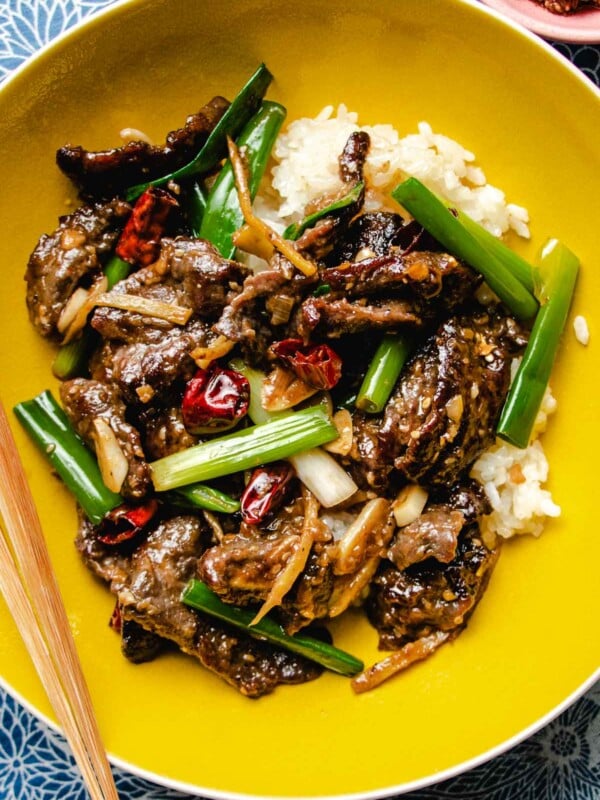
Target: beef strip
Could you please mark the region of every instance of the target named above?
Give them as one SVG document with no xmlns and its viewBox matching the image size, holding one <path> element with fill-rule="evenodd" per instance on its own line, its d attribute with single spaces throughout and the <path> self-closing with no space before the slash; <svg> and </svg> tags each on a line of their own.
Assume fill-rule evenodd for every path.
<svg viewBox="0 0 600 800">
<path fill-rule="evenodd" d="M 321 272 L 320 279 L 332 289 L 328 294 L 318 297 L 310 296 L 302 303 L 299 331 L 305 336 L 315 329 L 333 337 L 375 328 L 380 329 L 419 328 L 445 313 L 455 311 L 469 298 L 480 279 L 471 269 L 444 253 L 417 251 L 402 255 L 392 253 L 326 269 Z"/>
<path fill-rule="evenodd" d="M 207 585 L 226 602 L 238 605 L 245 605 L 265 600 L 277 576 L 293 553 L 302 529 L 304 505 L 300 499 L 296 499 L 281 510 L 271 521 L 267 529 L 261 530 L 242 522 L 239 531 L 226 537 L 217 545 L 207 550 L 199 561 L 198 574 Z"/>
<path fill-rule="evenodd" d="M 194 314 L 185 326 L 178 326 L 161 319 L 110 307 L 97 308 L 91 320 L 92 327 L 104 338 L 111 341 L 93 360 L 93 374 L 110 376 L 119 386 L 127 403 L 140 402 L 140 393 L 148 389 L 152 392 L 165 392 L 177 381 L 190 379 L 196 369 L 191 353 L 198 347 L 207 345 L 217 337 L 211 330 L 211 323 L 240 288 L 247 271 L 243 265 L 222 258 L 211 244 L 203 240 L 179 238 L 162 240 L 160 258 L 153 264 L 138 271 L 116 285 L 112 292 L 136 295 L 164 301 L 192 309 Z M 122 343 L 122 347 L 114 347 L 115 342 Z"/>
<path fill-rule="evenodd" d="M 388 561 L 383 562 L 371 586 L 371 590 L 366 606 L 368 617 L 379 633 L 379 641 L 381 649 L 399 649 L 407 643 L 429 635 L 436 631 L 459 631 L 464 625 L 485 591 L 490 576 L 499 554 L 498 550 L 489 551 L 481 540 L 477 524 L 465 527 L 459 538 L 455 559 L 444 565 L 431 558 L 400 571 Z"/>
<path fill-rule="evenodd" d="M 526 338 L 513 318 L 481 312 L 449 318 L 420 348 L 405 367 L 396 388 L 385 409 L 379 435 L 383 461 L 393 460 L 394 465 L 406 478 L 420 483 L 437 485 L 453 483 L 494 440 L 495 426 L 509 386 L 511 359 L 525 346 Z"/>
<path fill-rule="evenodd" d="M 61 338 L 56 325 L 67 302 L 77 287 L 84 281 L 91 283 L 101 272 L 101 259 L 112 250 L 131 207 L 121 200 L 104 204 L 99 203 L 79 208 L 73 213 L 60 218 L 58 228 L 51 234 L 42 235 L 29 259 L 25 277 L 27 284 L 26 301 L 31 321 L 41 335 L 58 340 Z"/>
<path fill-rule="evenodd" d="M 187 431 L 184 425 L 180 406 L 152 407 L 145 409 L 138 415 L 145 451 L 150 459 L 156 460 L 191 447 L 198 443 L 198 438 Z"/>
<path fill-rule="evenodd" d="M 197 516 L 178 516 L 162 521 L 133 552 L 119 554 L 96 541 L 93 525 L 82 519 L 77 545 L 85 560 L 94 572 L 111 583 L 111 590 L 116 594 L 124 621 L 132 620 L 150 632 L 175 643 L 184 652 L 195 657 L 206 667 L 220 676 L 246 696 L 257 697 L 270 692 L 280 683 L 299 683 L 316 678 L 322 671 L 320 667 L 298 656 L 247 636 L 231 628 L 193 611 L 180 602 L 181 592 L 188 580 L 195 576 L 197 561 L 206 547 L 206 535 Z"/>
<path fill-rule="evenodd" d="M 414 521 L 398 530 L 387 554 L 388 558 L 400 570 L 433 557 L 439 562 L 448 563 L 455 558 L 458 538 L 465 525 L 477 523 L 483 515 L 491 513 L 491 505 L 481 485 L 471 479 L 466 479 L 449 487 L 445 486 L 431 492 L 426 506 L 422 514 Z"/>
<path fill-rule="evenodd" d="M 126 619 L 121 621 L 121 651 L 125 658 L 135 664 L 144 663 L 153 660 L 168 647 L 169 642 L 165 639 L 152 632 L 145 629 L 133 620 Z"/>
<path fill-rule="evenodd" d="M 378 211 L 364 213 L 353 220 L 348 229 L 343 239 L 327 258 L 328 265 L 334 266 L 347 262 L 353 262 L 359 257 L 385 256 L 393 250 L 405 253 L 411 251 L 418 242 L 422 250 L 433 248 L 436 243 L 429 237 L 424 247 L 422 241 L 426 238 L 422 227 L 415 221 L 406 222 L 400 215 L 390 212 Z"/>
<path fill-rule="evenodd" d="M 192 159 L 200 149 L 229 106 L 229 102 L 218 95 L 197 112 L 187 118 L 184 127 L 170 132 L 167 136 L 165 145 L 159 146 L 142 141 L 133 141 L 119 147 L 97 152 L 89 151 L 80 146 L 65 145 L 57 151 L 56 160 L 59 167 L 75 184 L 84 197 L 113 197 L 132 185 L 152 180 L 174 171 Z"/>
<path fill-rule="evenodd" d="M 447 563 L 454 560 L 458 537 L 464 526 L 464 517 L 460 512 L 442 504 L 430 504 L 416 520 L 399 530 L 388 551 L 388 558 L 400 570 L 429 558 L 433 558 L 440 562 Z"/>
<path fill-rule="evenodd" d="M 92 449 L 96 450 L 96 436 L 93 421 L 100 419 L 107 423 L 114 433 L 122 452 L 126 458 L 129 466 L 128 471 L 120 491 L 125 497 L 139 499 L 148 494 L 151 489 L 151 479 L 138 431 L 126 419 L 126 407 L 115 384 L 104 384 L 94 380 L 78 378 L 62 383 L 60 389 L 61 399 L 65 410 L 76 431 Z"/>
<path fill-rule="evenodd" d="M 208 322 L 216 320 L 226 305 L 240 289 L 248 270 L 237 262 L 222 258 L 214 246 L 205 240 L 178 237 L 174 239 L 164 238 L 161 242 L 160 256 L 156 262 L 133 273 L 115 285 L 111 293 L 136 295 L 192 309 L 194 315 Z M 164 332 L 173 329 L 173 324 L 161 319 L 110 307 L 102 307 L 95 311 L 92 321 L 93 327 L 105 338 L 126 342 L 137 341 L 161 341 Z"/>
<path fill-rule="evenodd" d="M 213 338 L 207 325 L 201 321 L 193 319 L 181 328 L 173 328 L 162 335 L 159 341 L 139 341 L 126 344 L 113 350 L 105 350 L 103 354 L 111 359 L 110 366 L 105 365 L 105 369 L 109 371 L 127 403 L 134 404 L 147 397 L 151 398 L 156 394 L 167 392 L 176 384 L 191 379 L 197 369 L 191 353 L 198 347 L 207 345 Z"/>
</svg>

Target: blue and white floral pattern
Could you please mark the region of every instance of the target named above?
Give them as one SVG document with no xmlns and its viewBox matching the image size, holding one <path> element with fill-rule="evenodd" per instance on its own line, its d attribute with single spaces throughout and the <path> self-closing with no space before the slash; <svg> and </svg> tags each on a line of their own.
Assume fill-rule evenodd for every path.
<svg viewBox="0 0 600 800">
<path fill-rule="evenodd" d="M 412 793 L 411 800 L 600 800 L 600 684 L 594 689 L 536 735 L 490 762 L 434 787 Z M 64 739 L 33 716 L 8 694 L 0 688 L 0 800 L 87 800 L 87 795 Z M 85 17 L 111 4 L 115 0 L 0 0 L 0 82 L 44 45 Z M 162 788 L 119 769 L 114 769 L 116 782 L 121 800 L 184 800 L 188 795 Z M 556 44 L 556 49 L 569 59 L 596 84 L 600 86 L 600 47 Z"/>
</svg>

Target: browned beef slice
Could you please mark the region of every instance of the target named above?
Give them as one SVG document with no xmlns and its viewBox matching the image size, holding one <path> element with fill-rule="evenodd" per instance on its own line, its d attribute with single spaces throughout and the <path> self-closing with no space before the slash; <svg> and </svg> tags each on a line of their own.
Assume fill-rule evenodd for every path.
<svg viewBox="0 0 600 800">
<path fill-rule="evenodd" d="M 288 633 L 293 634 L 316 620 L 322 619 L 328 615 L 330 601 L 334 587 L 333 562 L 336 545 L 332 542 L 332 537 L 328 540 L 316 542 L 313 546 L 305 567 L 290 591 L 285 597 L 282 605 L 281 612 L 282 623 Z"/>
<path fill-rule="evenodd" d="M 104 384 L 94 380 L 78 378 L 64 382 L 60 388 L 61 397 L 66 413 L 76 430 L 92 449 L 96 448 L 94 420 L 101 419 L 111 428 L 130 467 L 120 490 L 125 497 L 142 498 L 151 490 L 151 481 L 148 467 L 142 447 L 139 433 L 125 418 L 126 408 L 114 384 Z"/>
<path fill-rule="evenodd" d="M 174 239 L 166 238 L 161 241 L 161 253 L 156 262 L 131 274 L 112 288 L 112 293 L 139 296 L 191 309 L 195 316 L 207 321 L 216 320 L 228 302 L 241 290 L 241 286 L 247 274 L 247 269 L 237 262 L 222 258 L 214 246 L 204 240 L 179 237 Z M 92 321 L 93 327 L 105 338 L 127 342 L 136 341 L 161 341 L 164 332 L 173 329 L 173 324 L 157 317 L 146 316 L 121 309 L 102 307 L 95 311 Z"/>
<path fill-rule="evenodd" d="M 388 557 L 397 568 L 402 570 L 413 564 L 421 562 L 428 558 L 433 558 L 440 562 L 447 563 L 453 560 L 456 551 L 458 536 L 462 529 L 465 521 L 463 515 L 458 511 L 441 504 L 430 504 L 418 518 L 398 531 L 388 551 Z"/>
<path fill-rule="evenodd" d="M 415 354 L 406 366 L 384 413 L 379 437 L 384 460 L 393 459 L 395 467 L 407 478 L 425 484 L 452 484 L 494 440 L 495 426 L 509 386 L 511 359 L 525 345 L 525 338 L 512 318 L 480 312 L 471 316 L 453 317 L 444 322 Z"/>
<path fill-rule="evenodd" d="M 130 661 L 137 664 L 150 661 L 157 657 L 169 644 L 166 640 L 156 634 L 146 630 L 134 620 L 123 620 L 121 627 L 121 650 L 124 656 Z"/>
<path fill-rule="evenodd" d="M 112 197 L 123 192 L 127 187 L 163 176 L 177 169 L 195 156 L 229 106 L 228 101 L 221 97 L 215 97 L 195 114 L 189 116 L 183 128 L 168 133 L 165 145 L 159 146 L 140 141 L 130 142 L 124 146 L 96 152 L 89 151 L 80 146 L 65 145 L 57 151 L 56 159 L 59 167 L 78 187 L 84 196 L 101 197 Z"/>
<path fill-rule="evenodd" d="M 246 531 L 225 538 L 225 541 L 206 551 L 200 560 L 198 567 L 199 577 L 226 602 L 236 605 L 243 605 L 265 600 L 277 576 L 285 566 L 293 552 L 299 536 L 292 531 L 267 535 L 245 525 Z"/>
<path fill-rule="evenodd" d="M 155 460 L 189 448 L 198 443 L 198 438 L 189 433 L 184 425 L 180 406 L 172 406 L 163 408 L 150 408 L 142 413 L 140 417 L 140 426 L 142 433 L 145 451 L 150 459 Z"/>
<path fill-rule="evenodd" d="M 85 520 L 80 527 L 77 545 L 88 565 L 99 576 L 111 582 L 111 589 L 117 596 L 124 620 L 133 620 L 147 630 L 176 644 L 184 652 L 197 658 L 206 667 L 215 672 L 245 695 L 255 698 L 270 692 L 280 683 L 299 683 L 316 678 L 321 672 L 321 668 L 299 657 L 253 639 L 193 611 L 181 603 L 180 597 L 185 584 L 196 575 L 197 560 L 204 550 L 206 536 L 196 516 L 177 516 L 161 522 L 130 555 L 116 553 L 95 540 L 94 528 Z"/>
<path fill-rule="evenodd" d="M 334 250 L 328 258 L 328 263 L 334 266 L 346 262 L 354 262 L 358 256 L 384 256 L 389 254 L 391 249 L 403 252 L 413 248 L 417 242 L 424 238 L 423 229 L 414 221 L 407 223 L 400 215 L 391 212 L 380 211 L 365 213 L 354 219 L 348 228 L 343 240 Z"/>
<path fill-rule="evenodd" d="M 242 605 L 265 600 L 275 579 L 293 552 L 303 527 L 303 501 L 297 497 L 278 511 L 263 530 L 243 522 L 235 533 L 224 537 L 217 545 L 208 549 L 201 558 L 198 567 L 198 575 L 210 588 L 227 602 Z"/>
<path fill-rule="evenodd" d="M 199 320 L 192 320 L 182 328 L 175 328 L 163 334 L 160 340 L 148 342 L 140 341 L 123 345 L 112 352 L 111 370 L 113 379 L 119 387 L 127 403 L 137 403 L 140 398 L 138 392 L 148 388 L 158 393 L 166 392 L 176 381 L 188 381 L 194 374 L 197 368 L 191 354 L 196 348 L 207 344 L 211 337 L 206 325 Z"/>
<path fill-rule="evenodd" d="M 380 419 L 355 410 L 352 417 L 353 427 L 353 444 L 350 452 L 352 476 L 363 489 L 373 488 L 379 491 L 384 491 L 388 485 L 390 472 L 393 468 L 393 462 L 385 458 L 379 438 Z"/>
<path fill-rule="evenodd" d="M 333 337 L 375 328 L 385 329 L 418 328 L 445 313 L 457 310 L 472 293 L 480 279 L 472 270 L 445 253 L 418 251 L 404 255 L 390 254 L 322 270 L 320 277 L 323 283 L 331 287 L 331 293 L 318 297 L 310 296 L 303 302 L 301 330 L 304 334 L 318 328 Z"/>
<path fill-rule="evenodd" d="M 498 550 L 491 551 L 486 548 L 479 536 L 478 525 L 472 525 L 464 529 L 459 538 L 456 557 L 446 565 L 431 558 L 400 571 L 388 561 L 383 562 L 372 584 L 366 607 L 370 621 L 378 631 L 381 649 L 398 649 L 408 642 L 413 641 L 436 631 L 461 630 L 485 591 L 491 572 L 499 554 Z"/>
<path fill-rule="evenodd" d="M 377 299 L 367 304 L 363 299 L 353 302 L 345 298 L 331 299 L 327 296 L 321 297 L 310 297 L 302 304 L 302 321 L 299 326 L 299 334 L 308 337 L 316 328 L 325 335 L 334 338 L 371 330 L 383 330 L 418 329 L 422 324 L 422 319 L 409 301 L 402 299 L 389 300 L 385 299 Z"/>
<path fill-rule="evenodd" d="M 71 214 L 60 218 L 58 228 L 50 235 L 42 235 L 29 259 L 25 277 L 27 284 L 26 302 L 32 323 L 43 336 L 59 339 L 57 324 L 64 307 L 78 285 L 85 280 L 90 281 L 101 273 L 101 256 L 110 252 L 131 209 L 129 205 L 121 200 L 105 204 L 97 204 L 81 207 Z"/>
</svg>

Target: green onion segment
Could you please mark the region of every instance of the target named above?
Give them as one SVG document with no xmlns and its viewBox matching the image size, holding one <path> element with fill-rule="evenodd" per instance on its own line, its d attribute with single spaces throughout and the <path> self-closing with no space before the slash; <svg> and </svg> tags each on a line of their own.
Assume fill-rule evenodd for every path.
<svg viewBox="0 0 600 800">
<path fill-rule="evenodd" d="M 199 481 L 203 481 L 238 472 L 290 456 L 333 440 L 339 435 L 328 414 L 319 406 L 301 410 L 272 421 L 236 432 L 195 446 L 150 463 L 153 483 L 157 491 L 165 491 Z"/>
<path fill-rule="evenodd" d="M 481 240 L 473 235 L 474 226 L 465 227 L 461 222 L 434 194 L 415 178 L 409 178 L 392 191 L 393 198 L 399 203 L 436 239 L 451 253 L 481 273 L 490 287 L 513 313 L 519 318 L 525 320 L 531 319 L 537 312 L 539 306 L 536 299 L 520 280 Z"/>
<path fill-rule="evenodd" d="M 525 352 L 503 408 L 497 430 L 497 436 L 520 448 L 526 448 L 545 392 L 568 314 L 578 274 L 579 260 L 566 246 L 556 239 L 551 239 L 542 250 L 539 268 L 541 280 L 540 300 L 542 304 L 535 320 Z"/>
<path fill-rule="evenodd" d="M 315 638 L 300 634 L 288 635 L 280 625 L 267 615 L 254 625 L 250 625 L 256 612 L 223 603 L 205 584 L 193 578 L 187 585 L 182 594 L 182 602 L 186 605 L 236 627 L 259 639 L 265 640 L 320 664 L 330 670 L 346 676 L 356 675 L 365 668 L 363 662 L 348 653 Z"/>
<path fill-rule="evenodd" d="M 380 413 L 385 406 L 390 396 L 412 348 L 409 339 L 405 336 L 397 334 L 385 334 L 371 361 L 356 398 L 356 406 L 359 410 L 373 414 Z"/>
<path fill-rule="evenodd" d="M 244 220 L 240 206 L 231 163 L 228 159 L 209 193 L 199 232 L 200 238 L 207 239 L 215 245 L 223 257 L 232 258 L 236 249 L 233 243 L 233 235 L 242 225 Z M 278 103 L 264 101 L 256 114 L 250 120 L 241 133 L 236 143 L 239 148 L 244 148 L 243 152 L 249 175 L 250 198 L 254 199 L 265 171 L 272 148 L 286 116 L 286 109 Z"/>
<path fill-rule="evenodd" d="M 14 409 L 17 419 L 72 493 L 92 523 L 99 524 L 108 512 L 123 503 L 123 498 L 106 487 L 102 479 L 99 467 L 94 456 L 73 429 L 66 415 L 48 390 L 32 399 L 18 404 Z"/>
</svg>

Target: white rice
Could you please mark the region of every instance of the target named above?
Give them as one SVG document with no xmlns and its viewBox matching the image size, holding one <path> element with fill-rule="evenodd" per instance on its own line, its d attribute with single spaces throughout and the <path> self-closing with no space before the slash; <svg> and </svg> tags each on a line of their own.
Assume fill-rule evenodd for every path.
<svg viewBox="0 0 600 800">
<path fill-rule="evenodd" d="M 325 194 L 335 194 L 342 186 L 338 173 L 338 158 L 350 134 L 362 129 L 370 135 L 371 144 L 365 170 L 368 189 L 364 210 L 390 209 L 389 193 L 397 183 L 409 176 L 417 177 L 433 191 L 467 213 L 498 237 L 511 229 L 524 238 L 529 236 L 527 209 L 506 201 L 504 193 L 486 182 L 484 171 L 475 162 L 475 156 L 455 141 L 433 131 L 428 123 L 420 122 L 417 132 L 401 137 L 391 125 L 359 126 L 357 116 L 341 104 L 335 112 L 333 106 L 328 106 L 314 119 L 305 118 L 293 121 L 279 137 L 274 148 L 274 165 L 255 202 L 255 212 L 280 232 L 288 223 L 302 219 L 307 203 Z M 482 483 L 493 507 L 493 513 L 483 521 L 483 532 L 489 542 L 497 535 L 505 538 L 522 533 L 540 534 L 546 517 L 557 517 L 561 511 L 543 485 L 548 476 L 548 463 L 538 436 L 545 428 L 547 417 L 557 405 L 548 389 L 538 416 L 533 439 L 528 448 L 520 449 L 500 441 L 483 454 L 473 467 L 473 476 Z"/>
<path fill-rule="evenodd" d="M 549 466 L 539 436 L 545 431 L 548 418 L 556 409 L 557 403 L 548 386 L 536 419 L 529 447 L 521 449 L 500 440 L 480 457 L 472 467 L 471 475 L 482 484 L 493 509 L 492 513 L 482 520 L 482 532 L 485 540 L 492 542 L 495 535 L 508 538 L 514 535 L 527 533 L 538 536 L 542 533 L 546 517 L 558 517 L 562 510 L 554 502 L 550 493 L 542 486 L 548 480 Z M 518 362 L 513 365 L 513 373 Z"/>
<path fill-rule="evenodd" d="M 590 336 L 589 329 L 586 318 L 578 314 L 573 321 L 574 332 L 577 339 L 582 345 L 586 346 L 589 344 Z"/>
<path fill-rule="evenodd" d="M 338 172 L 338 158 L 351 132 L 365 130 L 372 139 L 364 174 L 369 187 L 365 205 L 366 211 L 389 206 L 389 192 L 408 175 L 418 178 L 433 191 L 470 215 L 498 237 L 511 229 L 521 236 L 529 238 L 528 214 L 525 208 L 506 201 L 504 193 L 486 182 L 484 171 L 475 162 L 475 156 L 454 140 L 434 132 L 427 122 L 418 123 L 418 132 L 401 137 L 392 125 L 359 126 L 357 113 L 349 111 L 343 103 L 335 111 L 333 106 L 327 106 L 314 119 L 304 118 L 293 121 L 278 139 L 274 149 L 275 165 L 272 170 L 272 185 L 281 198 L 276 213 L 287 222 L 295 221 L 302 217 L 306 203 L 324 194 L 335 194 L 342 186 Z"/>
</svg>

